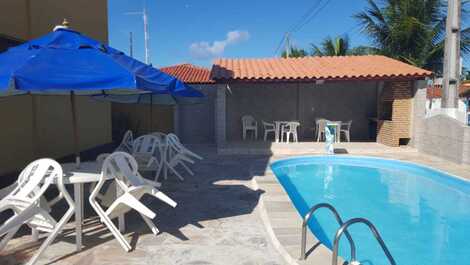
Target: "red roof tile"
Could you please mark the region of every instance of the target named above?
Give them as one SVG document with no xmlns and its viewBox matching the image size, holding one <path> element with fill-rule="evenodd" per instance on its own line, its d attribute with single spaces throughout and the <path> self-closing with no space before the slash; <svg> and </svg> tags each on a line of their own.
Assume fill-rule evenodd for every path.
<svg viewBox="0 0 470 265">
<path fill-rule="evenodd" d="M 191 64 L 182 64 L 166 67 L 160 68 L 161 71 L 166 73 L 177 78 L 182 81 L 189 84 L 204 84 L 213 83 L 214 81 L 210 79 L 210 70 L 206 68 L 195 66 Z"/>
<path fill-rule="evenodd" d="M 378 79 L 384 78 L 388 79 L 401 78 L 411 79 L 431 76 L 432 72 L 383 56 L 372 55 L 366 56 L 347 56 L 325 57 L 282 58 L 248 59 L 219 59 L 215 60 L 211 73 L 212 80 L 264 80 L 268 81 L 283 80 L 323 80 Z"/>
<path fill-rule="evenodd" d="M 442 96 L 442 86 L 440 85 L 435 85 L 431 87 L 428 87 L 427 90 L 427 97 L 428 99 L 435 98 L 441 98 Z M 459 96 L 462 97 L 470 97 L 470 82 L 463 82 L 465 83 L 461 83 L 459 90 Z"/>
</svg>

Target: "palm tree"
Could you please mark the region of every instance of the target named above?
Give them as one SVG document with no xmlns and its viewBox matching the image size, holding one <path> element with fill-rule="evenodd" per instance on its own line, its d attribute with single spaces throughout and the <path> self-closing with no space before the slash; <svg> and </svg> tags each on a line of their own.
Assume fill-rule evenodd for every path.
<svg viewBox="0 0 470 265">
<path fill-rule="evenodd" d="M 289 58 L 295 58 L 308 56 L 308 53 L 303 49 L 299 48 L 291 47 L 289 51 Z M 287 58 L 287 54 L 286 51 L 283 51 L 281 55 L 283 58 Z"/>
<path fill-rule="evenodd" d="M 355 55 L 359 55 L 372 54 L 376 52 L 373 48 L 364 46 L 360 46 L 352 48 L 350 46 L 349 38 L 346 34 L 342 36 L 339 36 L 334 39 L 327 37 L 321 44 L 319 48 L 316 44 L 311 44 L 312 50 L 312 56 L 336 56 Z"/>
<path fill-rule="evenodd" d="M 373 44 L 372 48 L 377 50 L 381 54 L 401 60 L 433 71 L 438 73 L 442 73 L 442 61 L 444 52 L 446 14 L 446 0 L 384 0 L 382 5 L 378 5 L 375 0 L 367 0 L 368 6 L 366 10 L 355 15 L 355 17 L 363 28 L 363 32 L 371 38 Z M 466 28 L 461 31 L 461 47 L 463 56 L 470 51 L 470 28 Z M 464 18 L 466 14 L 464 9 L 461 16 Z"/>
<path fill-rule="evenodd" d="M 334 39 L 330 38 L 332 37 L 327 37 L 321 44 L 319 48 L 316 44 L 311 44 L 312 48 L 312 55 L 317 56 L 342 56 L 347 55 L 350 51 L 349 39 L 346 35 L 341 37 L 337 37 Z"/>
</svg>

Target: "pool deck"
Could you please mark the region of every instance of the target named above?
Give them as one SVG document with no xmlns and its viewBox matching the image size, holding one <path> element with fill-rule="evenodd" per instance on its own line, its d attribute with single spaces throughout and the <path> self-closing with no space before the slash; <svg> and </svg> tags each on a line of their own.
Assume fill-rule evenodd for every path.
<svg viewBox="0 0 470 265">
<path fill-rule="evenodd" d="M 158 236 L 152 235 L 139 216 L 133 213 L 126 215 L 128 227 L 126 237 L 135 249 L 126 254 L 103 225 L 99 223 L 90 207 L 85 208 L 87 218 L 85 227 L 84 250 L 78 253 L 74 251 L 74 232 L 70 227 L 48 248 L 38 264 L 82 265 L 97 264 L 103 265 L 136 264 L 242 264 L 246 265 L 255 264 L 271 265 L 280 264 L 304 264 L 327 265 L 331 264 L 331 252 L 319 244 L 310 254 L 305 262 L 299 262 L 301 219 L 292 205 L 290 200 L 269 169 L 269 164 L 277 160 L 298 155 L 312 155 L 323 154 L 323 145 L 314 143 L 299 143 L 280 146 L 281 152 L 270 155 L 220 155 L 214 147 L 202 146 L 195 146 L 192 148 L 206 158 L 194 166 L 195 177 L 186 176 L 186 182 L 180 182 L 173 177 L 164 182 L 162 190 L 178 202 L 178 207 L 173 209 L 149 198 L 148 205 L 157 212 L 155 223 L 161 232 Z M 434 157 L 421 154 L 410 148 L 391 148 L 373 143 L 349 143 L 336 146 L 342 153 L 346 152 L 351 155 L 365 155 L 396 159 L 423 164 L 466 178 L 470 180 L 470 166 L 459 165 Z M 32 241 L 26 228 L 18 237 L 14 239 L 0 255 L 0 264 L 5 265 L 23 264 L 38 248 L 38 243 Z M 310 232 L 307 247 L 315 245 L 315 240 Z"/>
</svg>

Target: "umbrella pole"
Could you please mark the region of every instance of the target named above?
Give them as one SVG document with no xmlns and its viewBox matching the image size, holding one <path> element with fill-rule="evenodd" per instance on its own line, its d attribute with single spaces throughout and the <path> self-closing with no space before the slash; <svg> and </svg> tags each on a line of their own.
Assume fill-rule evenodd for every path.
<svg viewBox="0 0 470 265">
<path fill-rule="evenodd" d="M 153 96 L 154 95 L 150 94 L 150 133 L 154 132 L 153 131 Z"/>
<path fill-rule="evenodd" d="M 37 115 L 36 110 L 37 112 L 37 98 L 32 94 L 31 93 L 32 107 L 32 149 L 33 159 L 36 159 L 38 155 L 39 135 L 38 128 Z"/>
<path fill-rule="evenodd" d="M 70 98 L 71 103 L 72 119 L 73 134 L 74 142 L 74 152 L 76 159 L 76 164 L 78 168 L 80 165 L 80 160 L 79 141 L 78 126 L 77 121 L 76 104 L 75 95 L 74 91 L 71 91 Z"/>
</svg>

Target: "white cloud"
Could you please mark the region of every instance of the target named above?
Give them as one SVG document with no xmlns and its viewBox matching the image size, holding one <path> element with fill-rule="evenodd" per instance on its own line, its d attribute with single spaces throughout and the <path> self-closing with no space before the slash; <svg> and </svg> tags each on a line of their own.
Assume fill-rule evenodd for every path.
<svg viewBox="0 0 470 265">
<path fill-rule="evenodd" d="M 236 31 L 231 31 L 227 33 L 225 40 L 219 41 L 215 41 L 211 43 L 204 41 L 192 43 L 190 46 L 190 50 L 191 56 L 197 59 L 208 59 L 216 57 L 221 56 L 227 46 L 232 45 L 248 40 L 250 36 L 247 31 L 243 31 L 235 30 Z"/>
</svg>

